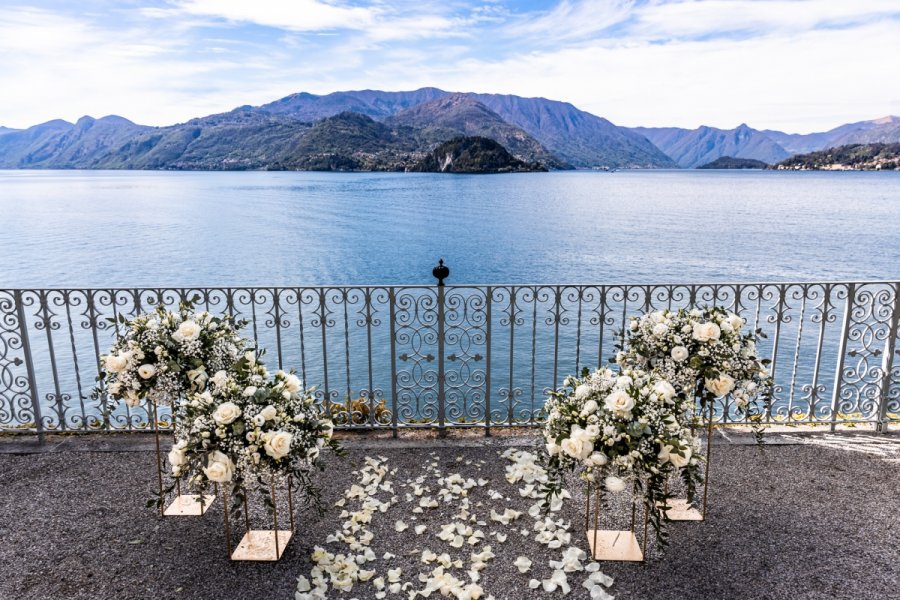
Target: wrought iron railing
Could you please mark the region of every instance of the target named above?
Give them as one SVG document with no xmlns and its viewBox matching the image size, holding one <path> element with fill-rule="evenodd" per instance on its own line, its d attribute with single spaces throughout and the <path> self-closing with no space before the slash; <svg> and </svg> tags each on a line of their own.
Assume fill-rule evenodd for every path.
<svg viewBox="0 0 900 600">
<path fill-rule="evenodd" d="M 776 386 L 772 407 L 764 416 L 765 422 L 818 424 L 869 423 L 881 431 L 900 419 L 900 282 L 841 282 L 833 283 L 737 283 L 642 285 L 532 285 L 182 288 L 110 289 L 0 289 L 0 430 L 20 432 L 131 431 L 149 428 L 147 409 L 111 405 L 104 394 L 90 398 L 101 354 L 112 344 L 114 333 L 105 318 L 129 315 L 199 296 L 199 307 L 249 320 L 247 334 L 268 351 L 267 363 L 280 368 L 294 368 L 308 385 L 318 385 L 317 396 L 343 428 L 477 427 L 537 426 L 547 390 L 560 386 L 566 375 L 607 363 L 628 316 L 666 307 L 719 304 L 737 312 L 769 335 L 759 347 L 771 359 Z M 741 423 L 727 398 L 715 411 L 721 423 Z"/>
</svg>

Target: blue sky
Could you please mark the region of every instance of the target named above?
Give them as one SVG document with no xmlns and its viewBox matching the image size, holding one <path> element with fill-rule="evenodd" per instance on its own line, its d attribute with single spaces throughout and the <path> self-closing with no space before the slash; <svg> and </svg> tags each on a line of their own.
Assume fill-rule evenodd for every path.
<svg viewBox="0 0 900 600">
<path fill-rule="evenodd" d="M 0 9 L 0 126 L 24 127 L 51 119 L 119 114 L 141 123 L 163 125 L 248 104 L 257 105 L 300 91 L 319 93 L 352 89 L 404 90 L 433 85 L 447 90 L 507 93 L 564 100 L 623 125 L 696 127 L 702 124 L 729 128 L 745 122 L 755 127 L 804 132 L 827 129 L 842 123 L 900 113 L 900 3 L 896 0 L 715 0 L 681 1 L 558 0 L 548 1 L 476 0 L 233 0 L 109 1 L 103 0 L 12 2 Z"/>
</svg>

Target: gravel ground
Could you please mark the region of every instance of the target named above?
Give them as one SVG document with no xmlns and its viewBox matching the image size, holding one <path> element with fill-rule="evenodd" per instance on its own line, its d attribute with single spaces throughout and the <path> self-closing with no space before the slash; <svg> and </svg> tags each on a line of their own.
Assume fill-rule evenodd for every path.
<svg viewBox="0 0 900 600">
<path fill-rule="evenodd" d="M 714 448 L 709 516 L 705 523 L 671 523 L 671 546 L 665 554 L 654 552 L 647 564 L 601 563 L 601 570 L 616 579 L 609 591 L 621 599 L 768 598 L 900 598 L 900 474 L 896 457 L 814 445 L 755 446 L 718 444 Z M 0 598 L 190 599 L 292 598 L 298 574 L 309 575 L 311 550 L 341 526 L 336 507 L 323 520 L 298 510 L 298 531 L 279 563 L 234 563 L 226 557 L 220 501 L 203 517 L 159 519 L 143 505 L 155 477 L 152 452 L 67 452 L 19 455 L 0 453 Z M 431 568 L 418 562 L 423 548 L 468 557 L 471 546 L 455 552 L 434 535 L 456 510 L 442 506 L 415 516 L 404 499 L 407 479 L 425 475 L 434 495 L 440 487 L 427 468 L 434 461 L 442 473 L 490 480 L 469 493 L 477 513 L 496 557 L 482 573 L 481 585 L 498 599 L 562 597 L 528 589 L 528 579 L 550 577 L 549 560 L 559 560 L 560 550 L 550 550 L 534 541 L 533 520 L 525 514 L 509 528 L 488 520 L 490 507 L 526 510 L 531 503 L 503 478 L 507 461 L 498 455 L 510 441 L 455 445 L 428 440 L 399 447 L 386 440 L 376 446 L 356 442 L 345 458 L 328 457 L 329 469 L 320 479 L 330 505 L 357 479 L 352 472 L 362 466 L 365 455 L 385 457 L 400 503 L 373 520 L 375 568 L 380 576 L 389 568 L 402 567 L 404 582 Z M 580 494 L 559 513 L 572 522 L 572 543 L 586 550 Z M 571 598 L 587 598 L 581 572 L 570 575 Z M 361 584 L 350 594 L 335 594 L 329 597 L 374 598 L 372 585 Z M 521 575 L 511 563 L 521 554 L 534 560 L 531 574 Z M 402 518 L 411 528 L 402 533 L 394 532 L 394 522 Z M 508 532 L 507 542 L 499 543 L 488 532 Z M 489 488 L 502 493 L 508 500 L 489 500 Z M 427 524 L 426 534 L 415 536 L 413 526 Z M 343 544 L 329 544 L 330 552 L 344 551 Z M 384 552 L 396 553 L 396 559 L 382 560 Z M 261 529 L 266 518 L 259 513 L 257 522 Z"/>
</svg>

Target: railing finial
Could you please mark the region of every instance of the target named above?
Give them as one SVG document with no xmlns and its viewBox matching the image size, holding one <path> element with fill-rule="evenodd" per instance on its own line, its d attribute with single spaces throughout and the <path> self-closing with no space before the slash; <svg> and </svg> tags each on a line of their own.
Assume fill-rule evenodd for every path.
<svg viewBox="0 0 900 600">
<path fill-rule="evenodd" d="M 449 276 L 450 272 L 449 268 L 445 266 L 442 257 L 437 266 L 433 269 L 432 273 L 435 278 L 438 279 L 438 286 L 443 288 L 444 284 L 443 280 Z"/>
</svg>

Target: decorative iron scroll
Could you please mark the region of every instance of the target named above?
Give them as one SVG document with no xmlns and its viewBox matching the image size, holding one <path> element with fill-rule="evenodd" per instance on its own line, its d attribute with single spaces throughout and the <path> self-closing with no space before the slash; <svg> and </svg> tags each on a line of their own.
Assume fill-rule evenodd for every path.
<svg viewBox="0 0 900 600">
<path fill-rule="evenodd" d="M 773 405 L 763 419 L 769 423 L 873 423 L 881 429 L 900 420 L 900 282 L 835 282 L 831 283 L 739 283 L 635 285 L 361 286 L 189 288 L 21 289 L 0 290 L 0 430 L 14 432 L 147 430 L 151 423 L 147 409 L 112 405 L 102 392 L 94 399 L 91 394 L 100 365 L 98 356 L 114 342 L 114 329 L 107 319 L 128 316 L 198 297 L 198 308 L 249 320 L 245 333 L 269 353 L 264 360 L 273 368 L 295 369 L 342 428 L 376 428 L 481 426 L 486 428 L 539 425 L 546 392 L 561 385 L 566 375 L 608 364 L 630 316 L 664 308 L 717 305 L 740 313 L 751 327 L 765 331 L 759 352 L 771 359 L 776 384 Z M 716 406 L 716 421 L 741 423 L 728 399 Z"/>
</svg>

